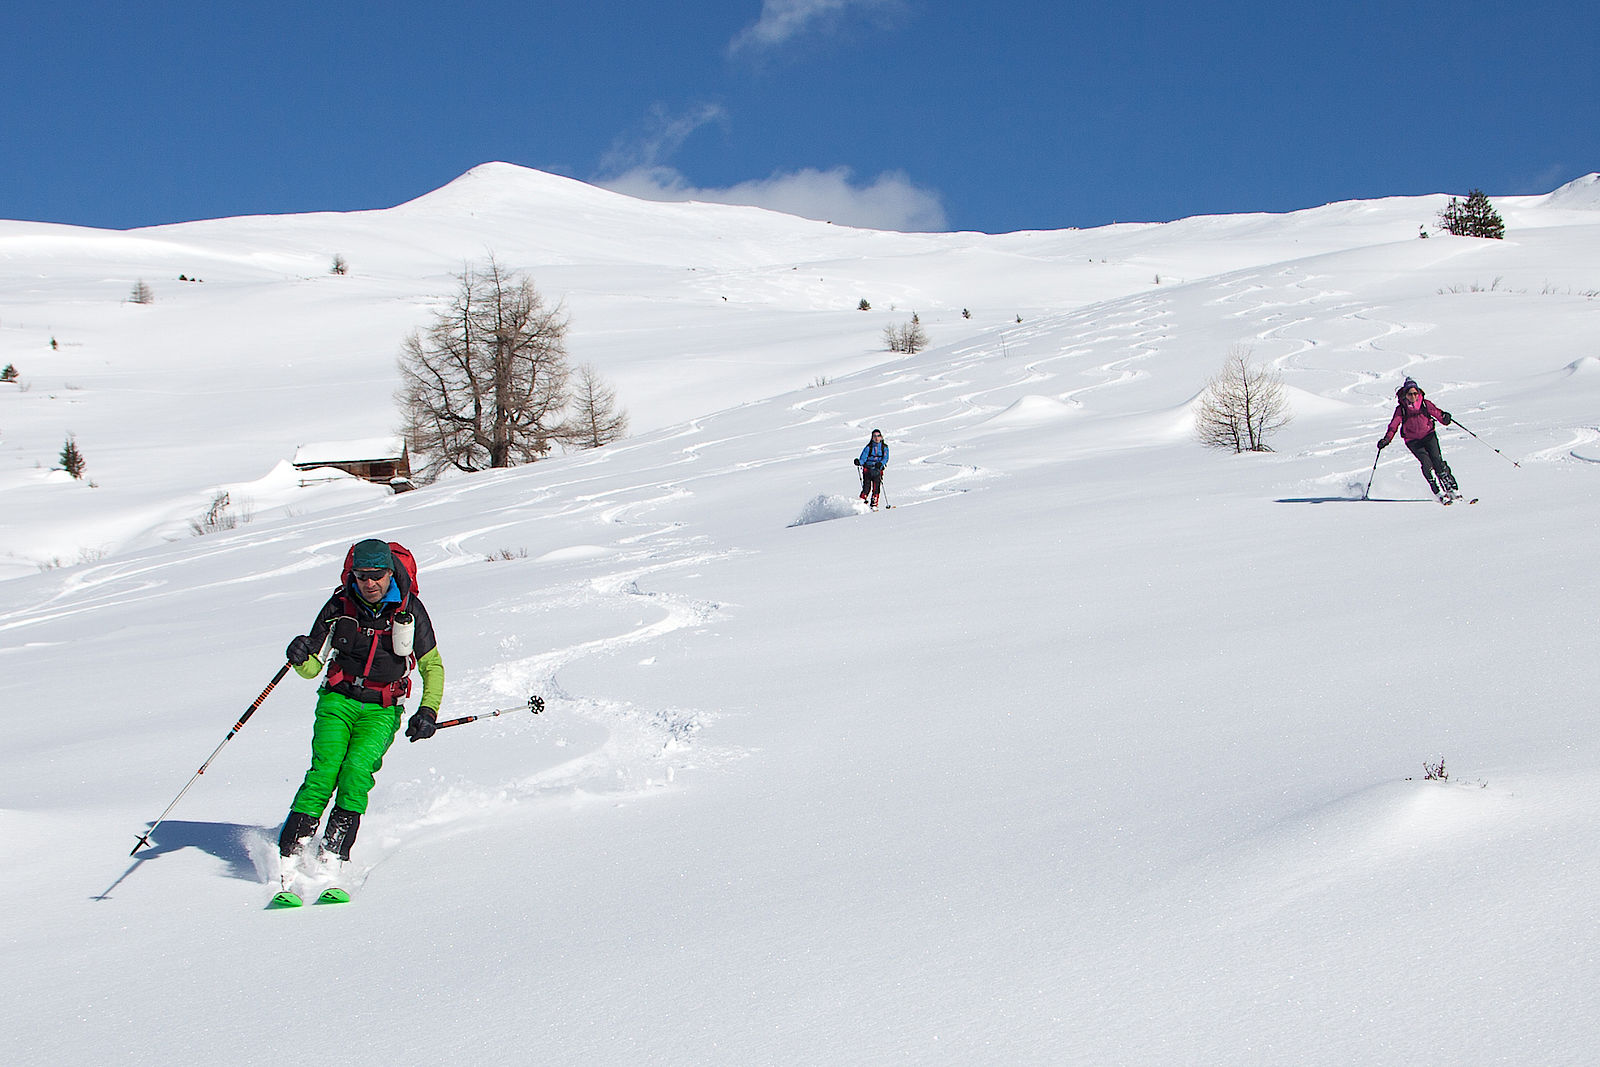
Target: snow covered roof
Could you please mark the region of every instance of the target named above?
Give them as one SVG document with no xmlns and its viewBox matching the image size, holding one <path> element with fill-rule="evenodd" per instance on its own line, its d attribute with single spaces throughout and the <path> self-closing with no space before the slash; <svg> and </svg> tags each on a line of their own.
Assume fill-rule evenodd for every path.
<svg viewBox="0 0 1600 1067">
<path fill-rule="evenodd" d="M 342 441 L 318 442 L 300 445 L 292 461 L 295 467 L 308 467 L 343 463 L 397 460 L 406 454 L 403 440 L 396 436 Z"/>
</svg>

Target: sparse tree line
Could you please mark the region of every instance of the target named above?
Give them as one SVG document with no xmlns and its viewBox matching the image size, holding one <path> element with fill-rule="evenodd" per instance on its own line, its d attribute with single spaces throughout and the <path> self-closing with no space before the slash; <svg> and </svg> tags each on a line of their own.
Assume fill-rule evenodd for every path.
<svg viewBox="0 0 1600 1067">
<path fill-rule="evenodd" d="M 427 483 L 449 469 L 471 472 L 530 463 L 548 455 L 553 447 L 596 448 L 626 436 L 628 419 L 613 390 L 590 364 L 572 368 L 564 342 L 570 322 L 563 306 L 548 306 L 526 275 L 505 269 L 492 256 L 483 264 L 464 268 L 452 298 L 428 326 L 406 337 L 400 354 L 402 431 L 412 452 L 423 460 L 417 480 Z M 1271 450 L 1265 439 L 1291 421 L 1280 375 L 1251 363 L 1248 347 L 1235 347 L 1196 401 L 1196 436 L 1207 447 L 1236 452 Z M 1483 191 L 1474 188 L 1463 202 L 1453 197 L 1437 219 L 1449 234 L 1503 240 L 1505 224 Z M 885 325 L 882 338 L 888 351 L 913 354 L 927 347 L 930 339 L 915 312 L 907 323 Z M 80 480 L 87 463 L 70 434 L 61 451 L 59 467 Z M 140 278 L 129 295 L 131 304 L 152 304 L 154 291 Z M 350 268 L 343 254 L 334 255 L 329 273 L 343 276 Z M 18 382 L 18 370 L 10 363 L 0 373 L 0 382 Z M 862 297 L 857 310 L 871 311 L 871 303 Z M 204 527 L 217 528 L 214 514 Z"/>
<path fill-rule="evenodd" d="M 914 312 L 909 322 L 898 326 L 891 324 L 885 327 L 883 335 L 887 349 L 892 352 L 913 354 L 926 348 L 929 342 L 926 332 L 922 326 L 918 315 Z"/>
<path fill-rule="evenodd" d="M 69 432 L 64 440 L 61 450 L 58 456 L 56 469 L 63 470 L 76 480 L 82 480 L 87 464 L 86 460 L 76 441 L 75 436 Z M 22 382 L 19 372 L 14 363 L 7 363 L 0 371 L 0 383 L 16 384 L 23 392 L 27 391 L 28 386 Z M 54 338 L 51 347 L 55 347 Z"/>
<path fill-rule="evenodd" d="M 155 302 L 154 289 L 143 279 L 138 279 L 130 291 L 127 302 L 140 305 L 147 305 Z M 348 259 L 341 253 L 333 255 L 329 273 L 335 275 L 346 275 L 349 270 Z M 177 281 L 184 283 L 203 283 L 203 278 L 184 272 L 179 274 Z"/>
<path fill-rule="evenodd" d="M 590 450 L 626 437 L 629 418 L 618 402 L 616 392 L 592 364 L 571 366 L 565 342 L 570 321 L 563 306 L 549 306 L 524 273 L 508 270 L 492 257 L 457 274 L 458 288 L 430 324 L 404 339 L 399 359 L 402 432 L 412 453 L 422 462 L 416 480 L 427 483 L 449 468 L 468 472 L 526 464 L 548 455 L 554 447 Z M 239 520 L 224 492 L 192 526 L 197 534 L 232 528 Z M 81 480 L 88 461 L 70 433 L 58 457 L 58 468 Z M 150 286 L 141 279 L 130 294 L 129 302 L 147 304 L 155 299 Z M 0 369 L 0 382 L 23 384 L 14 363 Z M 344 274 L 349 268 L 342 255 L 336 256 L 331 274 Z"/>
</svg>

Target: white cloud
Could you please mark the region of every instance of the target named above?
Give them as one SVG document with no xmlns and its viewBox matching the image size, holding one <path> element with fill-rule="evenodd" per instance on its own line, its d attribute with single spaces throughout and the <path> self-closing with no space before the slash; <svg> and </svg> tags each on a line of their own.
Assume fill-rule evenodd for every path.
<svg viewBox="0 0 1600 1067">
<path fill-rule="evenodd" d="M 728 54 L 734 55 L 744 52 L 768 50 L 780 46 L 813 29 L 832 24 L 849 11 L 876 13 L 893 11 L 903 7 L 903 0 L 763 0 L 762 11 L 758 21 L 735 36 L 728 46 Z"/>
<path fill-rule="evenodd" d="M 655 168 L 676 153 L 686 140 L 705 125 L 727 122 L 727 112 L 721 105 L 703 104 L 686 113 L 674 115 L 659 105 L 653 108 L 642 133 L 636 137 L 618 139 L 600 162 L 601 171 L 607 173 L 622 173 L 640 169 Z"/>
<path fill-rule="evenodd" d="M 852 172 L 846 166 L 823 170 L 809 168 L 719 189 L 694 188 L 673 168 L 646 165 L 597 184 L 614 191 L 649 200 L 678 202 L 694 201 L 758 207 L 806 218 L 865 228 L 911 232 L 942 232 L 947 226 L 943 206 L 936 192 L 916 186 L 904 172 L 884 172 L 865 185 L 854 184 Z"/>
</svg>

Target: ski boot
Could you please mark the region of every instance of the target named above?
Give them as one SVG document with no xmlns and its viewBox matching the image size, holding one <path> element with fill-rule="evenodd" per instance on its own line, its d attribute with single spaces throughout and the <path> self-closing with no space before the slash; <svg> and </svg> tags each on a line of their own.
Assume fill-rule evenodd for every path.
<svg viewBox="0 0 1600 1067">
<path fill-rule="evenodd" d="M 287 859 L 295 854 L 307 840 L 316 834 L 320 817 L 291 811 L 284 822 L 280 835 L 279 847 L 280 857 Z"/>
<path fill-rule="evenodd" d="M 280 835 L 280 848 L 279 889 L 269 906 L 274 908 L 299 907 L 303 901 L 295 889 L 295 882 L 300 873 L 300 863 L 303 845 L 317 832 L 319 817 L 291 811 L 286 819 Z"/>
<path fill-rule="evenodd" d="M 357 837 L 361 815 L 335 806 L 329 816 L 322 840 L 319 857 L 325 864 L 330 864 L 334 861 L 349 861 L 350 851 Z"/>
</svg>

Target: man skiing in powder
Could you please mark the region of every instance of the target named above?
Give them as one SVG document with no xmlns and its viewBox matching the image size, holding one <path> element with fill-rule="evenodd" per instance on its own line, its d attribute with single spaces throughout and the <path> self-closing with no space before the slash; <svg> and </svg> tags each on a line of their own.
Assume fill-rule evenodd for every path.
<svg viewBox="0 0 1600 1067">
<path fill-rule="evenodd" d="M 877 509 L 882 488 L 884 470 L 887 464 L 888 449 L 880 430 L 873 429 L 869 441 L 854 462 L 861 470 L 862 488 L 859 500 L 868 501 L 870 492 L 870 507 Z"/>
<path fill-rule="evenodd" d="M 1450 425 L 1453 417 L 1432 403 L 1413 379 L 1408 376 L 1396 393 L 1398 403 L 1386 432 L 1377 445 L 1380 452 L 1391 443 L 1397 431 L 1418 460 L 1427 483 L 1441 503 L 1450 504 L 1461 496 L 1458 485 L 1449 466 L 1443 459 L 1434 422 Z"/>
<path fill-rule="evenodd" d="M 322 857 L 348 861 L 375 776 L 397 732 L 411 686 L 410 673 L 414 666 L 423 678 L 420 705 L 407 724 L 406 735 L 413 742 L 433 735 L 443 692 L 444 670 L 430 617 L 415 591 L 414 567 L 409 553 L 378 539 L 366 539 L 350 547 L 342 583 L 318 613 L 308 635 L 294 637 L 286 651 L 287 659 L 304 679 L 316 678 L 323 670 L 324 645 L 331 644 L 327 675 L 320 687 L 313 728 L 311 763 L 283 826 L 279 844 L 288 884 L 300 846 L 316 833 L 324 808 L 334 799 L 320 845 Z"/>
</svg>

